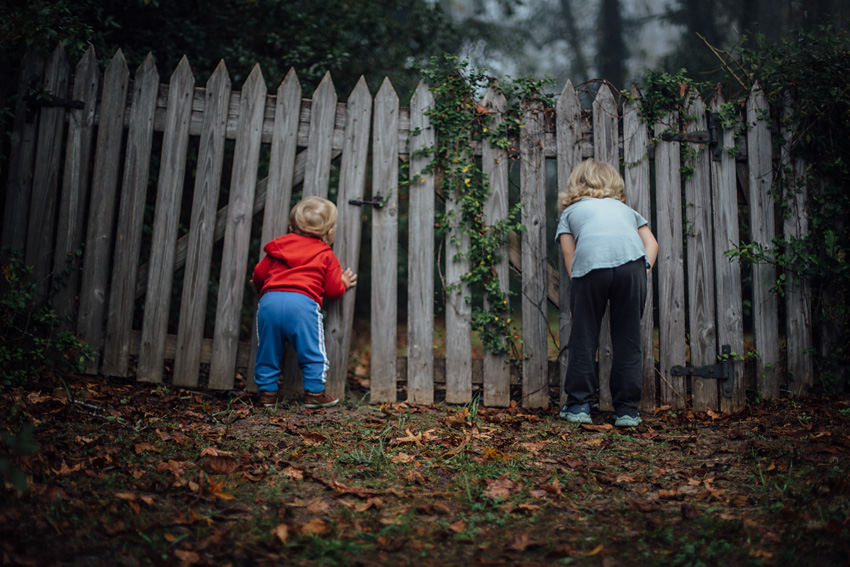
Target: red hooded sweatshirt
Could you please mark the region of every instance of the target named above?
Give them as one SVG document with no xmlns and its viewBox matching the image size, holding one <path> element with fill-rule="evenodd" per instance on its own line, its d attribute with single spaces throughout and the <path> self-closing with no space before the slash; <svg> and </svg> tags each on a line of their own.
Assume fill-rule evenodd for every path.
<svg viewBox="0 0 850 567">
<path fill-rule="evenodd" d="M 339 261 L 329 246 L 317 238 L 290 233 L 272 240 L 264 248 L 266 255 L 255 268 L 253 274 L 253 284 L 261 295 L 268 291 L 288 291 L 301 293 L 313 299 L 321 306 L 324 296 L 331 300 L 341 298 L 346 290 Z"/>
</svg>

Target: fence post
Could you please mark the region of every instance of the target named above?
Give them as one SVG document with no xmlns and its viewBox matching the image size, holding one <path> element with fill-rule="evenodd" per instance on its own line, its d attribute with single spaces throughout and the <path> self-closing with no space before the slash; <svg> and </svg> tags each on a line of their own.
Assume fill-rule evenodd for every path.
<svg viewBox="0 0 850 567">
<path fill-rule="evenodd" d="M 410 176 L 409 219 L 409 241 L 408 252 L 409 262 L 408 277 L 409 281 L 408 304 L 408 361 L 407 368 L 408 390 L 408 401 L 413 403 L 432 404 L 434 399 L 434 274 L 435 256 L 434 252 L 435 178 L 434 173 L 422 171 L 429 165 L 433 151 L 417 155 L 435 145 L 436 137 L 427 114 L 434 106 L 434 98 L 428 85 L 421 81 L 411 100 Z"/>
<path fill-rule="evenodd" d="M 113 376 L 127 376 L 129 349 L 132 326 L 135 287 L 141 243 L 153 131 L 154 114 L 159 86 L 159 75 L 150 52 L 136 71 L 134 83 L 118 217 L 118 229 L 116 234 L 109 303 L 107 313 L 105 345 L 102 373 Z"/>
<path fill-rule="evenodd" d="M 371 330 L 372 345 L 371 358 L 371 402 L 396 402 L 397 354 L 396 350 L 397 316 L 398 217 L 399 98 L 387 77 L 376 95 L 374 103 L 372 198 L 379 193 L 386 200 L 383 208 L 372 210 L 372 251 Z"/>
<path fill-rule="evenodd" d="M 97 374 L 103 347 L 104 314 L 107 295 L 106 290 L 114 222 L 114 204 L 116 199 L 122 142 L 124 117 L 129 77 L 129 72 L 122 52 L 118 49 L 104 75 L 103 91 L 92 185 L 80 298 L 78 329 L 82 337 L 97 353 L 96 359 L 86 365 L 86 373 Z"/>
<path fill-rule="evenodd" d="M 684 364 L 686 354 L 685 333 L 685 314 L 681 195 L 680 156 L 679 142 L 660 141 L 656 146 L 656 182 L 657 238 L 659 246 L 658 263 L 659 291 L 659 321 L 661 401 L 676 408 L 684 408 L 686 404 L 686 382 L 683 376 L 675 377 L 670 373 L 672 366 Z M 668 114 L 654 128 L 654 136 L 659 139 L 661 134 L 677 121 L 675 114 Z"/>
<path fill-rule="evenodd" d="M 188 145 L 188 139 L 194 88 L 194 79 L 185 56 L 171 75 L 163 140 L 162 157 L 159 173 L 151 249 L 151 254 L 148 264 L 144 314 L 138 362 L 137 376 L 141 381 L 161 382 L 175 259 L 175 248 Z M 207 85 L 207 103 L 217 89 L 226 92 L 225 101 L 229 100 L 230 82 L 222 60 Z"/>
<path fill-rule="evenodd" d="M 636 85 L 632 85 L 630 94 L 633 99 L 624 107 L 623 128 L 624 154 L 624 177 L 626 196 L 626 203 L 640 214 L 652 224 L 650 189 L 649 135 L 647 126 L 640 117 L 640 104 L 641 93 Z M 640 406 L 641 411 L 651 411 L 655 409 L 656 387 L 656 371 L 654 350 L 653 283 L 654 270 L 647 275 L 647 297 L 641 326 L 642 376 L 642 392 Z"/>
<path fill-rule="evenodd" d="M 757 82 L 753 87 L 746 104 L 749 197 L 751 241 L 765 250 L 772 250 L 775 233 L 774 222 L 774 201 L 772 196 L 773 174 L 771 133 L 769 127 L 769 111 L 766 96 Z M 757 385 L 761 398 L 770 399 L 779 397 L 779 379 L 777 366 L 779 361 L 778 338 L 778 300 L 771 290 L 776 282 L 776 269 L 768 263 L 753 263 L 753 320 L 754 344 L 757 355 Z"/>
<path fill-rule="evenodd" d="M 328 194 L 329 179 L 331 166 L 331 149 L 336 116 L 337 96 L 329 71 L 327 72 L 313 94 L 311 105 L 309 134 L 306 155 L 305 177 L 303 187 L 303 197 L 315 196 L 326 198 Z"/>
<path fill-rule="evenodd" d="M 547 278 L 546 241 L 545 178 L 545 164 L 543 152 L 544 115 L 542 102 L 538 101 L 526 102 L 523 109 L 523 126 L 520 132 L 521 174 L 521 220 L 525 229 L 522 233 L 521 265 L 522 273 L 522 338 L 523 342 L 522 383 L 523 406 L 529 408 L 546 407 L 549 401 L 548 358 Z"/>
<path fill-rule="evenodd" d="M 490 184 L 490 194 L 484 205 L 485 223 L 492 226 L 506 218 L 509 210 L 508 193 L 508 181 L 509 159 L 506 151 L 492 146 L 486 138 L 482 140 L 482 172 Z M 510 352 L 498 356 L 486 350 L 483 362 L 483 402 L 486 407 L 507 407 L 510 403 L 510 364 L 508 360 Z M 502 122 L 507 103 L 504 96 L 492 87 L 487 90 L 481 104 L 490 111 L 492 117 L 489 127 L 495 131 Z M 495 269 L 499 282 L 499 287 L 505 294 L 508 303 L 506 312 L 510 313 L 508 245 L 504 245 L 497 252 L 501 258 Z M 485 310 L 488 302 L 485 298 Z"/>
</svg>

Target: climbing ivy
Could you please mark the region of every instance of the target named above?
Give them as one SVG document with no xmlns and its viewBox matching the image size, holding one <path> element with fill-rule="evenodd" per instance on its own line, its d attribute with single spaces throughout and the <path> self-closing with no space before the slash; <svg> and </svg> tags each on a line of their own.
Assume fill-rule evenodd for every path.
<svg viewBox="0 0 850 567">
<path fill-rule="evenodd" d="M 503 259 L 499 252 L 506 243 L 511 232 L 523 230 L 520 220 L 520 202 L 511 206 L 506 218 L 489 225 L 484 215 L 484 206 L 491 192 L 488 180 L 482 171 L 476 154 L 483 140 L 510 153 L 516 153 L 514 143 L 522 126 L 521 107 L 524 101 L 540 99 L 552 106 L 552 98 L 543 94 L 544 87 L 553 82 L 549 79 L 523 79 L 499 83 L 455 56 L 433 57 L 421 71 L 434 96 L 434 106 L 427 113 L 436 134 L 436 146 L 421 151 L 432 158 L 427 168 L 410 176 L 414 181 L 425 173 L 434 174 L 438 182 L 438 190 L 443 196 L 454 198 L 459 205 L 459 215 L 448 213 L 438 220 L 438 227 L 446 231 L 451 239 L 463 233 L 469 237 L 468 263 L 470 271 L 461 277 L 474 293 L 486 299 L 486 308 L 471 300 L 471 323 L 487 350 L 495 354 L 505 354 L 510 349 L 517 359 L 519 335 L 510 328 L 509 291 L 500 288 L 495 266 Z M 479 101 L 489 87 L 497 89 L 507 99 L 507 109 L 501 113 L 502 122 L 495 127 L 495 111 L 483 106 Z M 446 293 L 457 293 L 457 289 L 447 287 Z"/>
</svg>

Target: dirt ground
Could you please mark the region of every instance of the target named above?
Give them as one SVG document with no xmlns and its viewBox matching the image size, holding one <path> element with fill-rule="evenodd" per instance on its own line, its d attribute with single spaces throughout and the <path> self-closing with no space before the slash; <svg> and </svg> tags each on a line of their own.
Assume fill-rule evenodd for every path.
<svg viewBox="0 0 850 567">
<path fill-rule="evenodd" d="M 98 378 L 49 376 L 30 388 L 6 389 L 0 398 L 0 431 L 11 432 L 0 447 L 0 468 L 6 483 L 0 490 L 0 565 L 86 565 L 563 565 L 625 566 L 849 565 L 850 557 L 850 399 L 834 396 L 761 403 L 734 415 L 664 409 L 645 416 L 640 428 L 616 430 L 611 414 L 595 413 L 593 426 L 575 426 L 558 419 L 555 405 L 544 411 L 466 406 L 370 405 L 356 382 L 340 407 L 307 411 L 296 401 L 270 409 L 258 408 L 245 392 L 213 392 Z M 14 486 L 14 479 L 26 479 L 24 492 Z M 25 424 L 33 424 L 31 447 Z"/>
</svg>

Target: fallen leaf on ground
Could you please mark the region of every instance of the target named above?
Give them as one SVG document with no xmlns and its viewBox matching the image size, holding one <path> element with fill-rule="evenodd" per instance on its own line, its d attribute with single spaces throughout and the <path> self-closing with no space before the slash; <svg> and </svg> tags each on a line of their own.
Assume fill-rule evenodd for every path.
<svg viewBox="0 0 850 567">
<path fill-rule="evenodd" d="M 320 536 L 326 534 L 329 530 L 328 526 L 322 519 L 316 518 L 301 526 L 300 530 L 302 534 L 309 535 L 313 535 Z"/>
<path fill-rule="evenodd" d="M 284 544 L 286 544 L 289 536 L 289 527 L 285 524 L 281 524 L 272 529 L 272 534 L 280 540 Z"/>
</svg>

